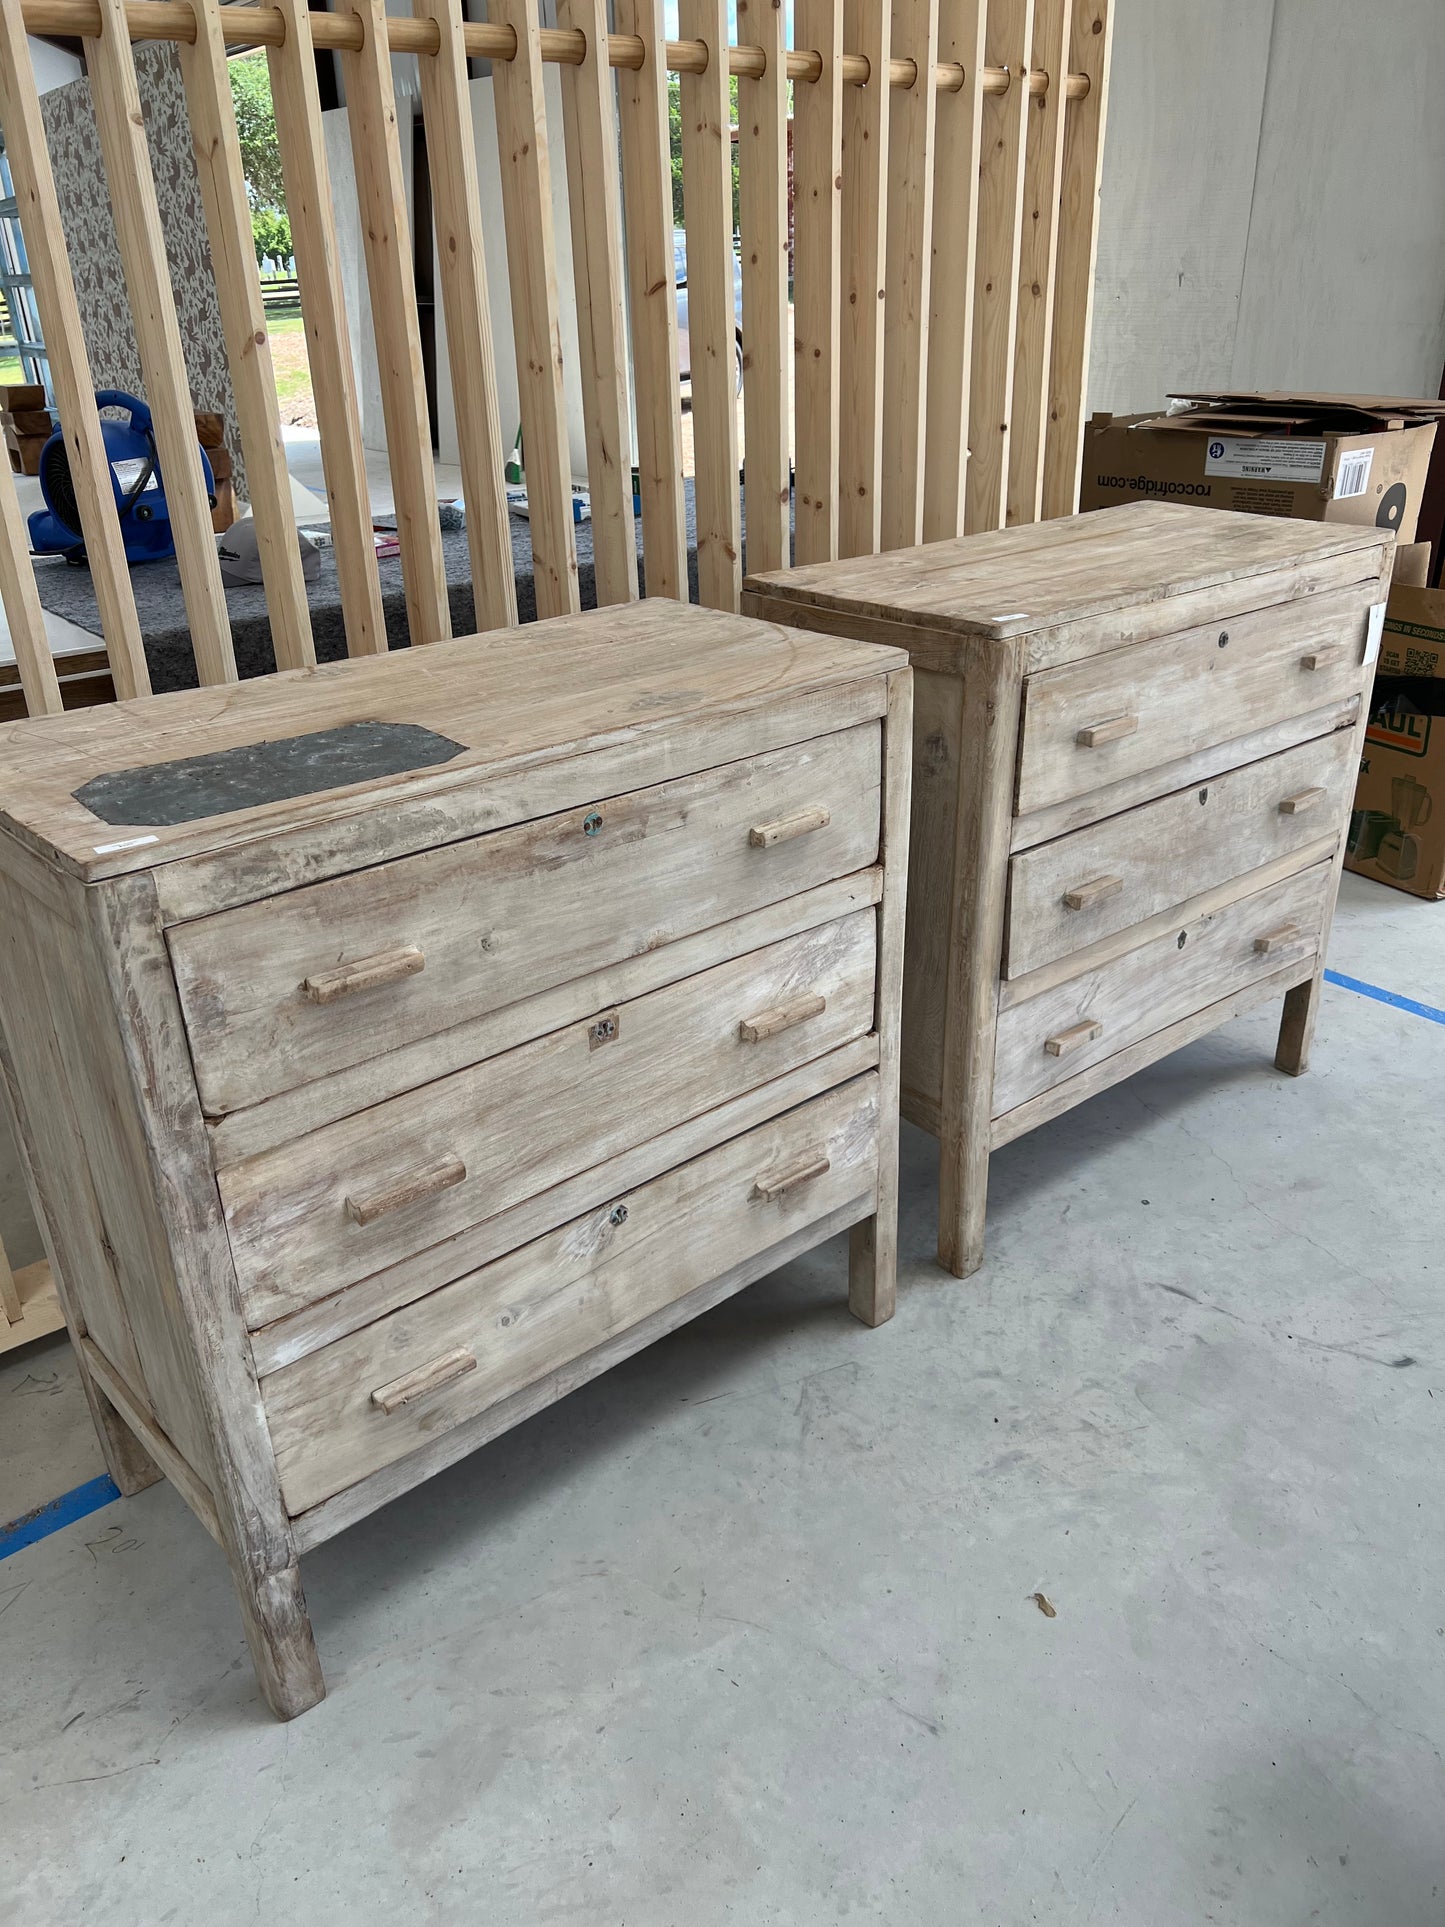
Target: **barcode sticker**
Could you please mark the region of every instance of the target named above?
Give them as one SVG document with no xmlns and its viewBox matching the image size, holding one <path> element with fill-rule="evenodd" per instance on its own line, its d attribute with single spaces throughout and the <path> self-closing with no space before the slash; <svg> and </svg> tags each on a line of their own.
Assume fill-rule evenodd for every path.
<svg viewBox="0 0 1445 1927">
<path fill-rule="evenodd" d="M 1371 471 L 1374 449 L 1369 446 L 1341 453 L 1333 499 L 1342 500 L 1361 496 L 1366 493 Z"/>
</svg>

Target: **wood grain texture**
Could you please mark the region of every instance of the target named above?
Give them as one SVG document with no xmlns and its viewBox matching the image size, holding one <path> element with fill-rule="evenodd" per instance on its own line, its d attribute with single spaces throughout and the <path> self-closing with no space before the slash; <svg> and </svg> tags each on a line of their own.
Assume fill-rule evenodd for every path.
<svg viewBox="0 0 1445 1927">
<path fill-rule="evenodd" d="M 385 654 L 388 644 L 381 600 L 357 394 L 319 94 L 310 13 L 304 0 L 277 0 L 285 25 L 284 43 L 266 50 L 317 417 L 326 492 L 348 651 L 352 657 Z"/>
<path fill-rule="evenodd" d="M 742 271 L 745 455 L 748 565 L 753 569 L 782 568 L 791 561 L 790 369 L 793 351 L 790 310 L 788 121 L 789 111 L 785 9 L 773 0 L 737 0 L 738 40 L 761 48 L 765 65 L 760 76 L 738 78 L 739 210 Z"/>
<path fill-rule="evenodd" d="M 727 0 L 679 0 L 679 33 L 700 42 L 709 52 L 704 72 L 681 74 L 679 81 L 687 269 L 699 598 L 704 605 L 737 611 L 741 579 L 741 545 L 734 302 L 732 157 Z"/>
<path fill-rule="evenodd" d="M 188 381 L 123 1 L 100 0 L 100 34 L 83 45 L 135 336 L 167 499 L 184 602 L 199 679 L 204 685 L 236 681 L 237 674 Z"/>
<path fill-rule="evenodd" d="M 1006 493 L 1006 521 L 1011 524 L 1035 522 L 1041 514 L 1056 292 L 1056 271 L 1063 214 L 1059 202 L 1067 105 L 1063 79 L 1067 66 L 1073 0 L 1035 0 L 1030 67 L 1048 76 L 1047 92 L 1030 100 L 1025 141 L 1023 216 L 1020 235 L 1015 348 Z"/>
<path fill-rule="evenodd" d="M 975 271 L 975 308 L 969 430 L 970 455 L 965 490 L 965 528 L 971 532 L 998 529 L 1005 522 L 1016 334 L 1017 299 L 1029 93 L 1024 85 L 1033 33 L 1034 0 L 988 0 L 985 51 L 988 65 L 1008 68 L 1011 83 L 1005 94 L 986 94 L 982 111 L 979 202 Z"/>
<path fill-rule="evenodd" d="M 62 701 L 29 552 L 28 534 L 15 491 L 8 481 L 0 477 L 0 597 L 29 714 L 59 713 Z"/>
<path fill-rule="evenodd" d="M 821 78 L 794 90 L 794 358 L 796 557 L 799 563 L 828 562 L 838 554 L 842 249 L 843 11 L 837 0 L 794 0 L 794 47 L 819 54 Z"/>
<path fill-rule="evenodd" d="M 576 612 L 579 597 L 563 372 L 549 144 L 536 0 L 489 0 L 489 19 L 514 29 L 518 50 L 513 60 L 494 63 L 492 73 L 529 516 L 538 614 L 544 617 Z"/>
<path fill-rule="evenodd" d="M 940 0 L 891 0 L 890 56 L 913 62 L 919 77 L 912 86 L 892 92 L 889 106 L 884 333 L 882 497 L 880 508 L 880 547 L 891 549 L 916 545 L 923 537 L 932 242 L 936 89 L 930 82 L 938 54 Z"/>
<path fill-rule="evenodd" d="M 516 586 L 504 476 L 504 454 L 482 228 L 476 148 L 464 37 L 464 0 L 412 0 L 417 17 L 435 22 L 439 39 L 438 53 L 419 62 L 422 107 L 429 160 L 430 186 L 454 410 L 465 430 L 458 439 L 476 622 L 483 631 L 517 624 Z"/>
<path fill-rule="evenodd" d="M 438 513 L 428 409 L 410 247 L 410 226 L 398 133 L 384 0 L 357 0 L 352 10 L 363 25 L 361 49 L 341 57 L 384 421 L 411 642 L 414 646 L 448 639 L 452 632 Z"/>
<path fill-rule="evenodd" d="M 619 70 L 618 86 L 634 380 L 636 385 L 637 449 L 646 593 L 686 601 L 689 593 L 684 506 L 666 61 L 662 10 L 658 0 L 615 0 L 615 31 L 639 37 L 643 44 L 643 66 Z"/>
<path fill-rule="evenodd" d="M 0 113 L 33 287 L 39 312 L 106 649 L 117 696 L 123 699 L 150 692 L 150 682 L 94 397 L 96 386 L 91 374 L 25 28 L 21 0 L 0 0 Z M 12 632 L 38 652 L 50 653 L 43 626 L 22 604 L 19 625 L 11 621 Z"/>
<path fill-rule="evenodd" d="M 938 59 L 957 63 L 964 69 L 964 87 L 938 96 L 935 124 L 925 439 L 925 473 L 922 536 L 928 543 L 958 536 L 963 530 L 970 415 L 985 35 L 987 0 L 938 0 Z"/>
<path fill-rule="evenodd" d="M 580 64 L 564 66 L 561 75 L 574 285 L 583 293 L 576 306 L 597 599 L 600 606 L 637 598 L 636 523 L 633 498 L 627 338 L 624 314 L 618 130 L 614 80 L 607 56 L 607 0 L 558 0 L 558 27 L 585 35 L 586 49 Z"/>
<path fill-rule="evenodd" d="M 315 662 L 315 651 L 283 440 L 266 312 L 263 302 L 219 7 L 195 0 L 195 41 L 178 45 L 178 55 L 210 247 L 210 258 L 241 440 L 276 667 L 293 670 Z"/>
<path fill-rule="evenodd" d="M 843 35 L 848 49 L 869 61 L 869 83 L 846 88 L 843 103 L 843 160 L 840 367 L 840 428 L 836 484 L 838 496 L 838 553 L 843 556 L 876 553 L 882 535 L 884 363 L 890 104 L 891 88 L 883 82 L 890 69 L 891 0 L 843 0 Z"/>
</svg>

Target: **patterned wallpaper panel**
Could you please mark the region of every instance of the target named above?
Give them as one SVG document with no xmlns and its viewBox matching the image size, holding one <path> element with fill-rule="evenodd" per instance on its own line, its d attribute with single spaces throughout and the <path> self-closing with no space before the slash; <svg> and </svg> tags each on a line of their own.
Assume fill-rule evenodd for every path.
<svg viewBox="0 0 1445 1927">
<path fill-rule="evenodd" d="M 167 43 L 137 44 L 133 52 L 194 408 L 223 414 L 237 494 L 246 496 L 244 461 L 220 321 L 208 238 L 176 49 Z M 43 95 L 42 110 L 95 386 L 114 387 L 146 397 L 121 264 L 88 79 L 82 78 Z"/>
</svg>

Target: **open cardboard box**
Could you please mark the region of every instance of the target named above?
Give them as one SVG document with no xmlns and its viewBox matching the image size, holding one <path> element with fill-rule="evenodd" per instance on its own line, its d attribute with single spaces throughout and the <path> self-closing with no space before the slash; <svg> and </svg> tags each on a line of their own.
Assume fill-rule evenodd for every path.
<svg viewBox="0 0 1445 1927">
<path fill-rule="evenodd" d="M 1445 896 L 1445 591 L 1396 580 L 1390 593 L 1345 857 L 1345 867 L 1429 900 Z"/>
<path fill-rule="evenodd" d="M 1393 530 L 1401 542 L 1412 542 L 1437 424 L 1445 412 L 1445 402 L 1402 398 L 1257 391 L 1196 393 L 1171 397 L 1169 410 L 1163 414 L 1091 417 L 1085 436 L 1080 508 L 1087 510 L 1149 497 L 1230 510 L 1369 525 Z"/>
</svg>

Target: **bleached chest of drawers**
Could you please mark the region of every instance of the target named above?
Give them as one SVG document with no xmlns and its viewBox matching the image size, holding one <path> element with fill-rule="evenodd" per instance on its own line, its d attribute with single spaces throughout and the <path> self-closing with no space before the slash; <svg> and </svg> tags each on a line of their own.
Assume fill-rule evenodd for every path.
<svg viewBox="0 0 1445 1927">
<path fill-rule="evenodd" d="M 1378 530 L 1144 504 L 748 580 L 744 613 L 907 647 L 916 670 L 913 817 L 903 1022 L 903 1113 L 941 1137 L 940 1261 L 961 1277 L 981 1264 L 990 1152 L 1269 996 L 1285 999 L 1276 1065 L 1298 1074 L 1308 1056 L 1393 553 L 1393 536 Z"/>
<path fill-rule="evenodd" d="M 323 670 L 32 721 L 0 731 L 0 999 L 5 1079 L 106 1460 L 124 1491 L 168 1474 L 228 1555 L 261 1685 L 283 1718 L 324 1692 L 298 1571 L 298 1554 L 805 1248 L 850 1227 L 850 1306 L 866 1324 L 892 1314 L 895 1264 L 899 989 L 908 815 L 911 677 L 904 654 L 654 602 Z"/>
</svg>

